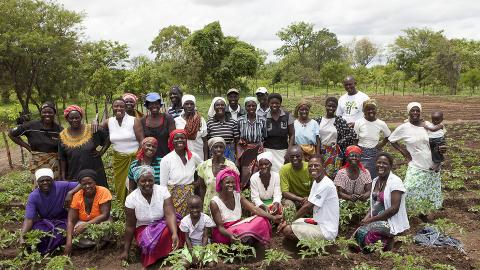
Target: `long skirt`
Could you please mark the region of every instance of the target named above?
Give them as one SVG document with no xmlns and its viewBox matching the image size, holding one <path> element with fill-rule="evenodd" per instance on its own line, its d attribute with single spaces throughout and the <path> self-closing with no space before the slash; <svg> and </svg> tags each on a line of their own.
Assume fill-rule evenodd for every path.
<svg viewBox="0 0 480 270">
<path fill-rule="evenodd" d="M 54 152 L 55 153 L 49 153 L 33 151 L 31 153 L 31 158 L 29 168 L 30 172 L 34 175 L 35 171 L 41 168 L 51 168 L 54 173 L 54 179 L 58 179 L 59 175 L 59 170 L 58 153 Z"/>
<path fill-rule="evenodd" d="M 251 175 L 257 170 L 257 162 L 256 157 L 257 159 L 258 154 L 262 153 L 263 151 L 262 143 L 246 143 L 244 144 L 238 144 L 238 161 L 240 169 L 240 177 L 242 186 L 248 186 L 249 184 Z"/>
<path fill-rule="evenodd" d="M 269 221 L 267 218 L 258 216 L 253 216 L 243 220 L 239 220 L 231 222 L 225 222 L 223 225 L 225 229 L 239 238 L 244 240 L 251 237 L 263 244 L 265 244 L 269 242 L 271 238 L 271 226 Z M 230 239 L 221 234 L 217 227 L 212 229 L 212 241 L 216 243 L 230 244 Z"/>
<path fill-rule="evenodd" d="M 168 189 L 171 195 L 176 213 L 181 215 L 181 217 L 185 217 L 188 213 L 188 205 L 187 203 L 189 198 L 194 195 L 194 187 L 193 183 L 188 185 L 170 185 L 169 184 Z"/>
<path fill-rule="evenodd" d="M 38 230 L 42 231 L 47 232 L 53 235 L 53 237 L 49 236 L 44 236 L 46 237 L 41 238 L 41 242 L 37 245 L 38 251 L 43 255 L 49 253 L 53 251 L 60 246 L 65 245 L 66 241 L 66 238 L 62 232 L 62 230 L 66 230 L 67 226 L 67 220 L 65 219 L 57 220 L 41 219 L 33 223 L 32 229 Z"/>
<path fill-rule="evenodd" d="M 284 165 L 285 161 L 285 156 L 287 152 L 287 149 L 274 149 L 267 148 L 263 149 L 267 152 L 268 152 L 272 153 L 273 157 L 272 167 L 272 171 L 277 172 L 279 172 L 281 167 Z"/>
<path fill-rule="evenodd" d="M 377 175 L 376 164 L 376 159 L 378 152 L 379 152 L 377 148 L 371 148 L 361 147 L 360 145 L 361 151 L 362 149 L 361 157 L 361 161 L 364 166 L 365 166 L 370 173 L 371 177 L 371 179 L 373 179 L 378 176 Z"/>
<path fill-rule="evenodd" d="M 358 228 L 354 234 L 354 238 L 360 248 L 367 252 L 370 250 L 364 248 L 368 246 L 368 245 L 372 245 L 379 241 L 383 242 L 384 250 L 386 250 L 393 240 L 394 236 L 390 234 L 390 227 L 388 221 L 377 221 L 365 225 Z"/>
<path fill-rule="evenodd" d="M 430 204 L 436 209 L 441 209 L 443 201 L 441 183 L 441 177 L 440 173 L 430 170 L 425 170 L 414 167 L 409 165 L 406 174 L 404 182 L 405 187 L 407 191 L 406 193 L 407 209 L 414 209 L 418 207 L 425 207 L 425 203 Z"/>
<path fill-rule="evenodd" d="M 323 160 L 324 164 L 325 172 L 329 178 L 334 179 L 339 169 L 341 168 L 342 164 L 341 150 L 338 144 L 336 144 L 333 146 L 323 145 L 322 150 Z"/>
<path fill-rule="evenodd" d="M 125 179 L 126 179 L 128 175 L 128 171 L 131 163 L 136 157 L 136 153 L 125 154 L 113 150 L 113 165 L 114 175 L 113 179 L 114 183 L 114 187 L 116 196 L 116 200 L 123 204 L 125 201 L 127 193 L 126 183 Z"/>
<path fill-rule="evenodd" d="M 141 250 L 141 261 L 143 266 L 147 267 L 155 263 L 158 259 L 162 258 L 167 257 L 172 250 L 172 243 L 171 234 L 169 229 L 164 218 L 149 225 L 139 226 L 135 231 L 135 238 L 137 243 Z M 182 247 L 185 240 L 183 232 L 178 234 L 179 239 L 179 243 L 178 248 Z M 180 218 L 177 214 L 177 225 L 180 221 Z"/>
</svg>

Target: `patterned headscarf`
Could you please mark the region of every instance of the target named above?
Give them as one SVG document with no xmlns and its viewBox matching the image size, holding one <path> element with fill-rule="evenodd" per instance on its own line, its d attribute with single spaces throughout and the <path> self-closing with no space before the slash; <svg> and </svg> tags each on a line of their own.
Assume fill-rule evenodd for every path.
<svg viewBox="0 0 480 270">
<path fill-rule="evenodd" d="M 223 143 L 225 147 L 226 145 L 226 141 L 221 137 L 211 137 L 213 138 L 209 139 L 207 143 L 208 143 L 208 148 L 211 150 L 214 144 L 219 143 Z"/>
<path fill-rule="evenodd" d="M 168 146 L 171 152 L 172 151 L 174 150 L 174 144 L 173 142 L 175 135 L 180 134 L 184 134 L 186 138 L 187 135 L 184 129 L 174 129 L 170 134 L 168 141 Z M 185 148 L 187 155 L 187 159 L 190 160 L 192 156 L 192 152 L 189 149 L 187 144 L 186 143 Z"/>
<path fill-rule="evenodd" d="M 159 146 L 158 145 L 158 142 L 156 138 L 152 137 L 147 137 L 142 140 L 141 145 L 142 146 L 138 152 L 136 158 L 140 161 L 144 159 L 144 151 L 143 147 L 146 143 L 150 143 L 156 146 L 155 147 Z"/>
<path fill-rule="evenodd" d="M 135 182 L 139 182 L 137 181 L 144 175 L 150 174 L 154 175 L 154 170 L 151 166 L 147 165 L 143 165 L 133 168 L 133 177 Z"/>
<path fill-rule="evenodd" d="M 310 109 L 312 106 L 312 105 L 309 101 L 305 100 L 301 100 L 297 105 L 295 108 L 294 113 L 294 117 L 297 118 L 298 118 L 298 112 L 301 106 L 305 105 L 306 106 Z"/>
<path fill-rule="evenodd" d="M 349 153 L 354 153 L 361 154 L 362 152 L 361 148 L 355 145 L 351 145 L 346 148 L 345 155 L 348 159 L 348 156 L 351 154 Z M 359 159 L 358 164 L 358 166 L 364 173 L 366 170 L 363 164 L 362 164 Z M 344 168 L 348 168 L 350 165 L 351 164 L 347 161 L 343 167 Z"/>
<path fill-rule="evenodd" d="M 84 111 L 80 106 L 76 105 L 71 105 L 67 107 L 64 111 L 64 116 L 66 120 L 67 118 L 69 113 L 73 111 L 76 111 L 80 113 L 83 119 L 84 115 Z"/>
<path fill-rule="evenodd" d="M 363 105 L 363 109 L 364 109 L 368 106 L 374 106 L 376 109 L 378 106 L 378 105 L 375 99 L 369 99 L 365 101 L 364 101 Z"/>
<path fill-rule="evenodd" d="M 226 100 L 222 97 L 214 97 L 212 101 L 208 111 L 208 115 L 211 119 L 212 118 L 215 116 L 215 111 L 214 106 L 217 101 L 221 100 L 226 104 L 227 104 Z"/>
<path fill-rule="evenodd" d="M 136 104 L 138 99 L 137 96 L 131 93 L 126 93 L 122 95 L 122 99 L 124 100 L 129 99 L 133 99 Z"/>
<path fill-rule="evenodd" d="M 240 192 L 240 178 L 238 173 L 234 170 L 228 167 L 218 172 L 218 173 L 216 177 L 216 191 L 219 192 L 222 190 L 221 183 L 226 177 L 231 176 L 235 178 L 235 190 L 236 192 Z"/>
<path fill-rule="evenodd" d="M 199 112 L 195 110 L 193 116 L 191 116 L 187 118 L 185 113 L 186 123 L 184 129 L 186 133 L 187 139 L 191 140 L 195 140 L 197 136 L 198 131 L 200 130 L 201 124 L 201 116 Z M 187 95 L 182 96 L 182 107 L 186 101 L 191 101 L 196 104 L 196 98 L 192 95 L 187 94 Z"/>
</svg>

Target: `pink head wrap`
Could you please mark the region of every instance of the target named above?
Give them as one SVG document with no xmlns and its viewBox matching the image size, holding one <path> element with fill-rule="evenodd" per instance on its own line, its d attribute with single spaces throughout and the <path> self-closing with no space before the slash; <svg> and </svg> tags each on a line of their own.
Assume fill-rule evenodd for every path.
<svg viewBox="0 0 480 270">
<path fill-rule="evenodd" d="M 146 143 L 150 142 L 151 143 L 156 147 L 158 146 L 158 142 L 156 138 L 152 137 L 147 137 L 143 139 L 141 145 L 142 146 L 138 152 L 137 153 L 137 157 L 136 155 L 137 160 L 143 160 L 144 156 L 144 152 L 143 147 Z"/>
<path fill-rule="evenodd" d="M 173 141 L 176 134 L 181 134 L 185 135 L 186 138 L 187 136 L 186 131 L 183 129 L 175 129 L 170 133 L 168 141 L 168 147 L 170 151 L 173 151 L 175 147 Z M 187 145 L 186 144 L 185 148 L 187 155 L 187 159 L 190 160 L 192 156 L 192 152 L 189 149 Z"/>
<path fill-rule="evenodd" d="M 221 188 L 221 183 L 226 177 L 231 176 L 235 178 L 235 190 L 236 192 L 240 192 L 240 178 L 238 173 L 234 170 L 228 167 L 218 172 L 218 173 L 216 177 L 216 191 L 219 192 L 221 191 L 222 187 Z"/>
<path fill-rule="evenodd" d="M 123 93 L 122 99 L 124 100 L 129 99 L 129 98 L 134 100 L 134 101 L 136 104 L 138 99 L 137 96 L 131 93 L 125 93 L 124 95 Z"/>
<path fill-rule="evenodd" d="M 71 105 L 67 107 L 64 111 L 64 117 L 67 118 L 68 114 L 73 111 L 77 111 L 82 115 L 80 116 L 84 117 L 84 111 L 80 106 L 76 105 Z"/>
</svg>

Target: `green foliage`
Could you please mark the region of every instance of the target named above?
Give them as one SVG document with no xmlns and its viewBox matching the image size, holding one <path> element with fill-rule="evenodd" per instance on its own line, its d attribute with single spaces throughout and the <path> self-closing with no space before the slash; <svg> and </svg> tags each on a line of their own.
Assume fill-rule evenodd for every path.
<svg viewBox="0 0 480 270">
<path fill-rule="evenodd" d="M 383 254 L 384 252 L 384 247 L 383 242 L 379 240 L 373 244 L 371 244 L 365 247 L 366 250 L 370 252 L 375 253 Z"/>
<path fill-rule="evenodd" d="M 77 241 L 82 238 L 85 238 L 95 242 L 95 249 L 99 250 L 105 240 L 116 240 L 118 246 L 122 242 L 119 240 L 123 237 L 125 228 L 124 221 L 122 220 L 112 222 L 103 222 L 99 224 L 89 224 L 86 229 L 82 234 L 75 237 L 73 241 Z"/>
<path fill-rule="evenodd" d="M 360 217 L 364 216 L 367 212 L 369 208 L 369 206 L 368 202 L 363 202 L 359 201 L 355 202 L 347 201 L 343 201 L 340 206 L 340 229 L 345 230 L 350 223 L 353 218 L 356 217 Z"/>
<path fill-rule="evenodd" d="M 9 247 L 12 247 L 18 240 L 20 234 L 19 231 L 12 232 L 2 228 L 1 230 L 0 228 L 0 249 L 5 249 Z"/>
<path fill-rule="evenodd" d="M 240 263 L 244 263 L 243 262 L 250 257 L 254 257 L 256 256 L 256 252 L 254 247 L 247 245 L 243 244 L 240 242 L 236 243 L 234 243 L 230 245 L 229 253 L 234 254 L 234 257 L 229 257 L 225 259 L 225 262 L 233 263 L 235 259 L 238 259 Z"/>
<path fill-rule="evenodd" d="M 329 254 L 326 250 L 327 247 L 332 245 L 335 244 L 331 241 L 319 238 L 321 239 L 311 238 L 313 239 L 303 239 L 298 242 L 296 246 L 301 248 L 299 254 L 303 260 L 306 257 L 318 256 L 327 255 Z"/>
<path fill-rule="evenodd" d="M 296 213 L 296 209 L 294 205 L 286 205 L 282 210 L 283 218 L 287 223 L 288 224 L 292 224 L 292 223 L 294 220 Z"/>
<path fill-rule="evenodd" d="M 288 255 L 284 252 L 276 249 L 268 249 L 265 254 L 265 258 L 262 264 L 268 266 L 273 262 L 287 261 L 291 259 L 292 257 Z"/>
<path fill-rule="evenodd" d="M 49 260 L 45 267 L 45 270 L 55 270 L 74 269 L 73 264 L 69 256 L 56 256 Z"/>
<path fill-rule="evenodd" d="M 435 209 L 434 205 L 429 201 L 427 200 L 417 200 L 409 199 L 411 200 L 407 200 L 407 209 L 409 209 L 408 214 L 409 218 L 414 217 L 421 215 L 427 215 L 433 212 Z"/>
<path fill-rule="evenodd" d="M 473 206 L 468 209 L 469 212 L 479 213 L 480 211 L 480 204 L 478 205 Z"/>
<path fill-rule="evenodd" d="M 376 267 L 371 266 L 366 263 L 361 263 L 361 264 L 356 266 L 351 269 L 352 270 L 378 270 L 378 268 Z"/>
<path fill-rule="evenodd" d="M 424 257 L 420 256 L 410 255 L 405 255 L 403 256 L 399 254 L 391 252 L 384 252 L 381 254 L 381 258 L 386 259 L 391 259 L 394 265 L 393 269 L 398 270 L 422 270 L 427 269 L 422 265 L 426 263 L 426 261 Z"/>
<path fill-rule="evenodd" d="M 356 241 L 351 238 L 340 237 L 335 240 L 335 244 L 338 246 L 338 250 L 341 256 L 348 258 L 348 256 L 350 253 L 350 247 L 358 247 L 358 245 Z"/>
<path fill-rule="evenodd" d="M 439 218 L 441 219 L 436 219 L 433 224 L 430 224 L 430 226 L 434 227 L 441 233 L 447 235 L 451 235 L 457 233 L 463 234 L 463 228 L 450 220 L 451 219 L 443 218 Z"/>
<path fill-rule="evenodd" d="M 453 266 L 445 264 L 435 263 L 436 264 L 432 264 L 433 269 L 436 270 L 456 270 L 457 268 Z"/>
</svg>

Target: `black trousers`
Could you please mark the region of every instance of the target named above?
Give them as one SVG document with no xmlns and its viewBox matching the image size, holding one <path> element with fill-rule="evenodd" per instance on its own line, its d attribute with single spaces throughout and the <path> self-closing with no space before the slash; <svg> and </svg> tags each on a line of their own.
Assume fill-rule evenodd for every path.
<svg viewBox="0 0 480 270">
<path fill-rule="evenodd" d="M 444 156 L 440 151 L 439 146 L 445 145 L 446 144 L 444 136 L 440 138 L 430 138 L 429 141 L 431 151 L 432 159 L 434 163 L 441 163 L 443 160 L 444 162 Z"/>
</svg>

